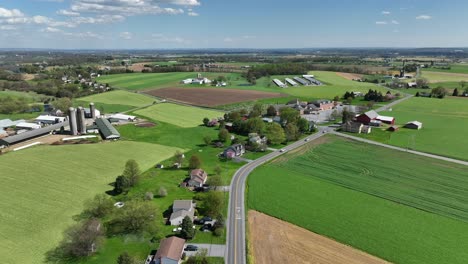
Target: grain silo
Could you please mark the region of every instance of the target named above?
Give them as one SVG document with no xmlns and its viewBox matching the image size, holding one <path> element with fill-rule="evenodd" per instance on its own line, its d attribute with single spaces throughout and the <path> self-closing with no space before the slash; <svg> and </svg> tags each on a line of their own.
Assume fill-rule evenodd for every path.
<svg viewBox="0 0 468 264">
<path fill-rule="evenodd" d="M 77 117 L 77 112 L 75 108 L 71 107 L 69 109 L 69 121 L 70 131 L 72 135 L 76 135 L 78 134 Z"/>
<path fill-rule="evenodd" d="M 78 107 L 77 115 L 78 131 L 81 134 L 86 134 L 86 126 L 85 111 L 83 107 Z"/>
<path fill-rule="evenodd" d="M 91 117 L 94 121 L 96 118 L 96 109 L 94 103 L 90 103 L 89 105 Z"/>
</svg>

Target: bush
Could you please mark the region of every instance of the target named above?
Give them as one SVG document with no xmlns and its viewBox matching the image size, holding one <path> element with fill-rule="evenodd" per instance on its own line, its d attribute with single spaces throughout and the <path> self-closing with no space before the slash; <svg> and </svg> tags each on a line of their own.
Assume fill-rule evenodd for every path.
<svg viewBox="0 0 468 264">
<path fill-rule="evenodd" d="M 155 195 L 151 192 L 146 192 L 144 198 L 146 200 L 153 200 L 154 196 Z"/>
<path fill-rule="evenodd" d="M 161 197 L 166 197 L 168 194 L 166 188 L 162 187 L 160 187 L 158 192 L 158 196 Z"/>
<path fill-rule="evenodd" d="M 219 237 L 221 237 L 224 233 L 224 229 L 222 228 L 217 228 L 213 231 L 213 235 Z"/>
</svg>

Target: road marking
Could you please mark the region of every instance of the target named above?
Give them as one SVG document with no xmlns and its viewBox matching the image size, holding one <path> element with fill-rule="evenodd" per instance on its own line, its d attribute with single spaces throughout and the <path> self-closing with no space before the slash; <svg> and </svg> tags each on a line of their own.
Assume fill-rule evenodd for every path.
<svg viewBox="0 0 468 264">
<path fill-rule="evenodd" d="M 238 220 L 242 219 L 241 214 L 241 208 L 240 207 L 236 207 L 236 219 Z"/>
</svg>

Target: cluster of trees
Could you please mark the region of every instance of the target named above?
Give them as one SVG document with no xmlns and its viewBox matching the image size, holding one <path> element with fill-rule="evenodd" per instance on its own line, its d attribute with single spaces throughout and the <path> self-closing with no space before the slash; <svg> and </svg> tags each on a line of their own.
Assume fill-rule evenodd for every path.
<svg viewBox="0 0 468 264">
<path fill-rule="evenodd" d="M 66 84 L 59 80 L 46 80 L 38 82 L 27 82 L 20 80 L 18 81 L 4 81 L 0 82 L 0 90 L 10 90 L 26 92 L 35 92 L 39 94 L 61 98 L 62 97 L 68 97 L 73 98 L 85 96 L 100 92 L 101 91 L 95 90 L 88 85 L 82 84 L 74 84 L 76 83 Z"/>
<path fill-rule="evenodd" d="M 441 87 L 436 87 L 438 88 L 433 88 L 431 91 L 431 97 L 436 98 L 443 99 L 448 93 L 448 92 L 445 88 Z"/>
<path fill-rule="evenodd" d="M 30 110 L 30 108 L 27 101 L 24 97 L 14 98 L 8 96 L 6 97 L 0 97 L 0 114 L 9 114 L 26 112 L 26 111 Z"/>
<path fill-rule="evenodd" d="M 128 192 L 129 189 L 137 184 L 140 178 L 141 171 L 140 171 L 138 163 L 134 160 L 128 160 L 126 163 L 125 168 L 122 174 L 123 175 L 118 176 L 115 181 L 114 186 L 113 194 L 116 195 Z"/>
<path fill-rule="evenodd" d="M 364 100 L 366 101 L 383 102 L 385 97 L 382 94 L 382 93 L 376 90 L 369 89 L 369 90 L 364 96 Z"/>
<path fill-rule="evenodd" d="M 245 73 L 243 77 L 245 77 L 248 81 L 252 83 L 253 81 L 262 77 L 276 75 L 299 75 L 306 74 L 308 70 L 307 64 L 301 63 L 279 63 L 277 64 L 269 64 L 257 66 L 251 68 Z"/>
</svg>

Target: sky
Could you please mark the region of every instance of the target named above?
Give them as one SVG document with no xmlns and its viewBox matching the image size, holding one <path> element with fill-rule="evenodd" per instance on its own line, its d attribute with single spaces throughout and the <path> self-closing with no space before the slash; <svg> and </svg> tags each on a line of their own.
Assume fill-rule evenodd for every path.
<svg viewBox="0 0 468 264">
<path fill-rule="evenodd" d="M 468 47 L 468 1 L 464 0 L 319 0 L 116 0 L 0 0 L 0 48 L 98 49 L 170 49 L 185 48 L 189 49 L 206 48 L 323 48 L 358 47 Z"/>
</svg>

